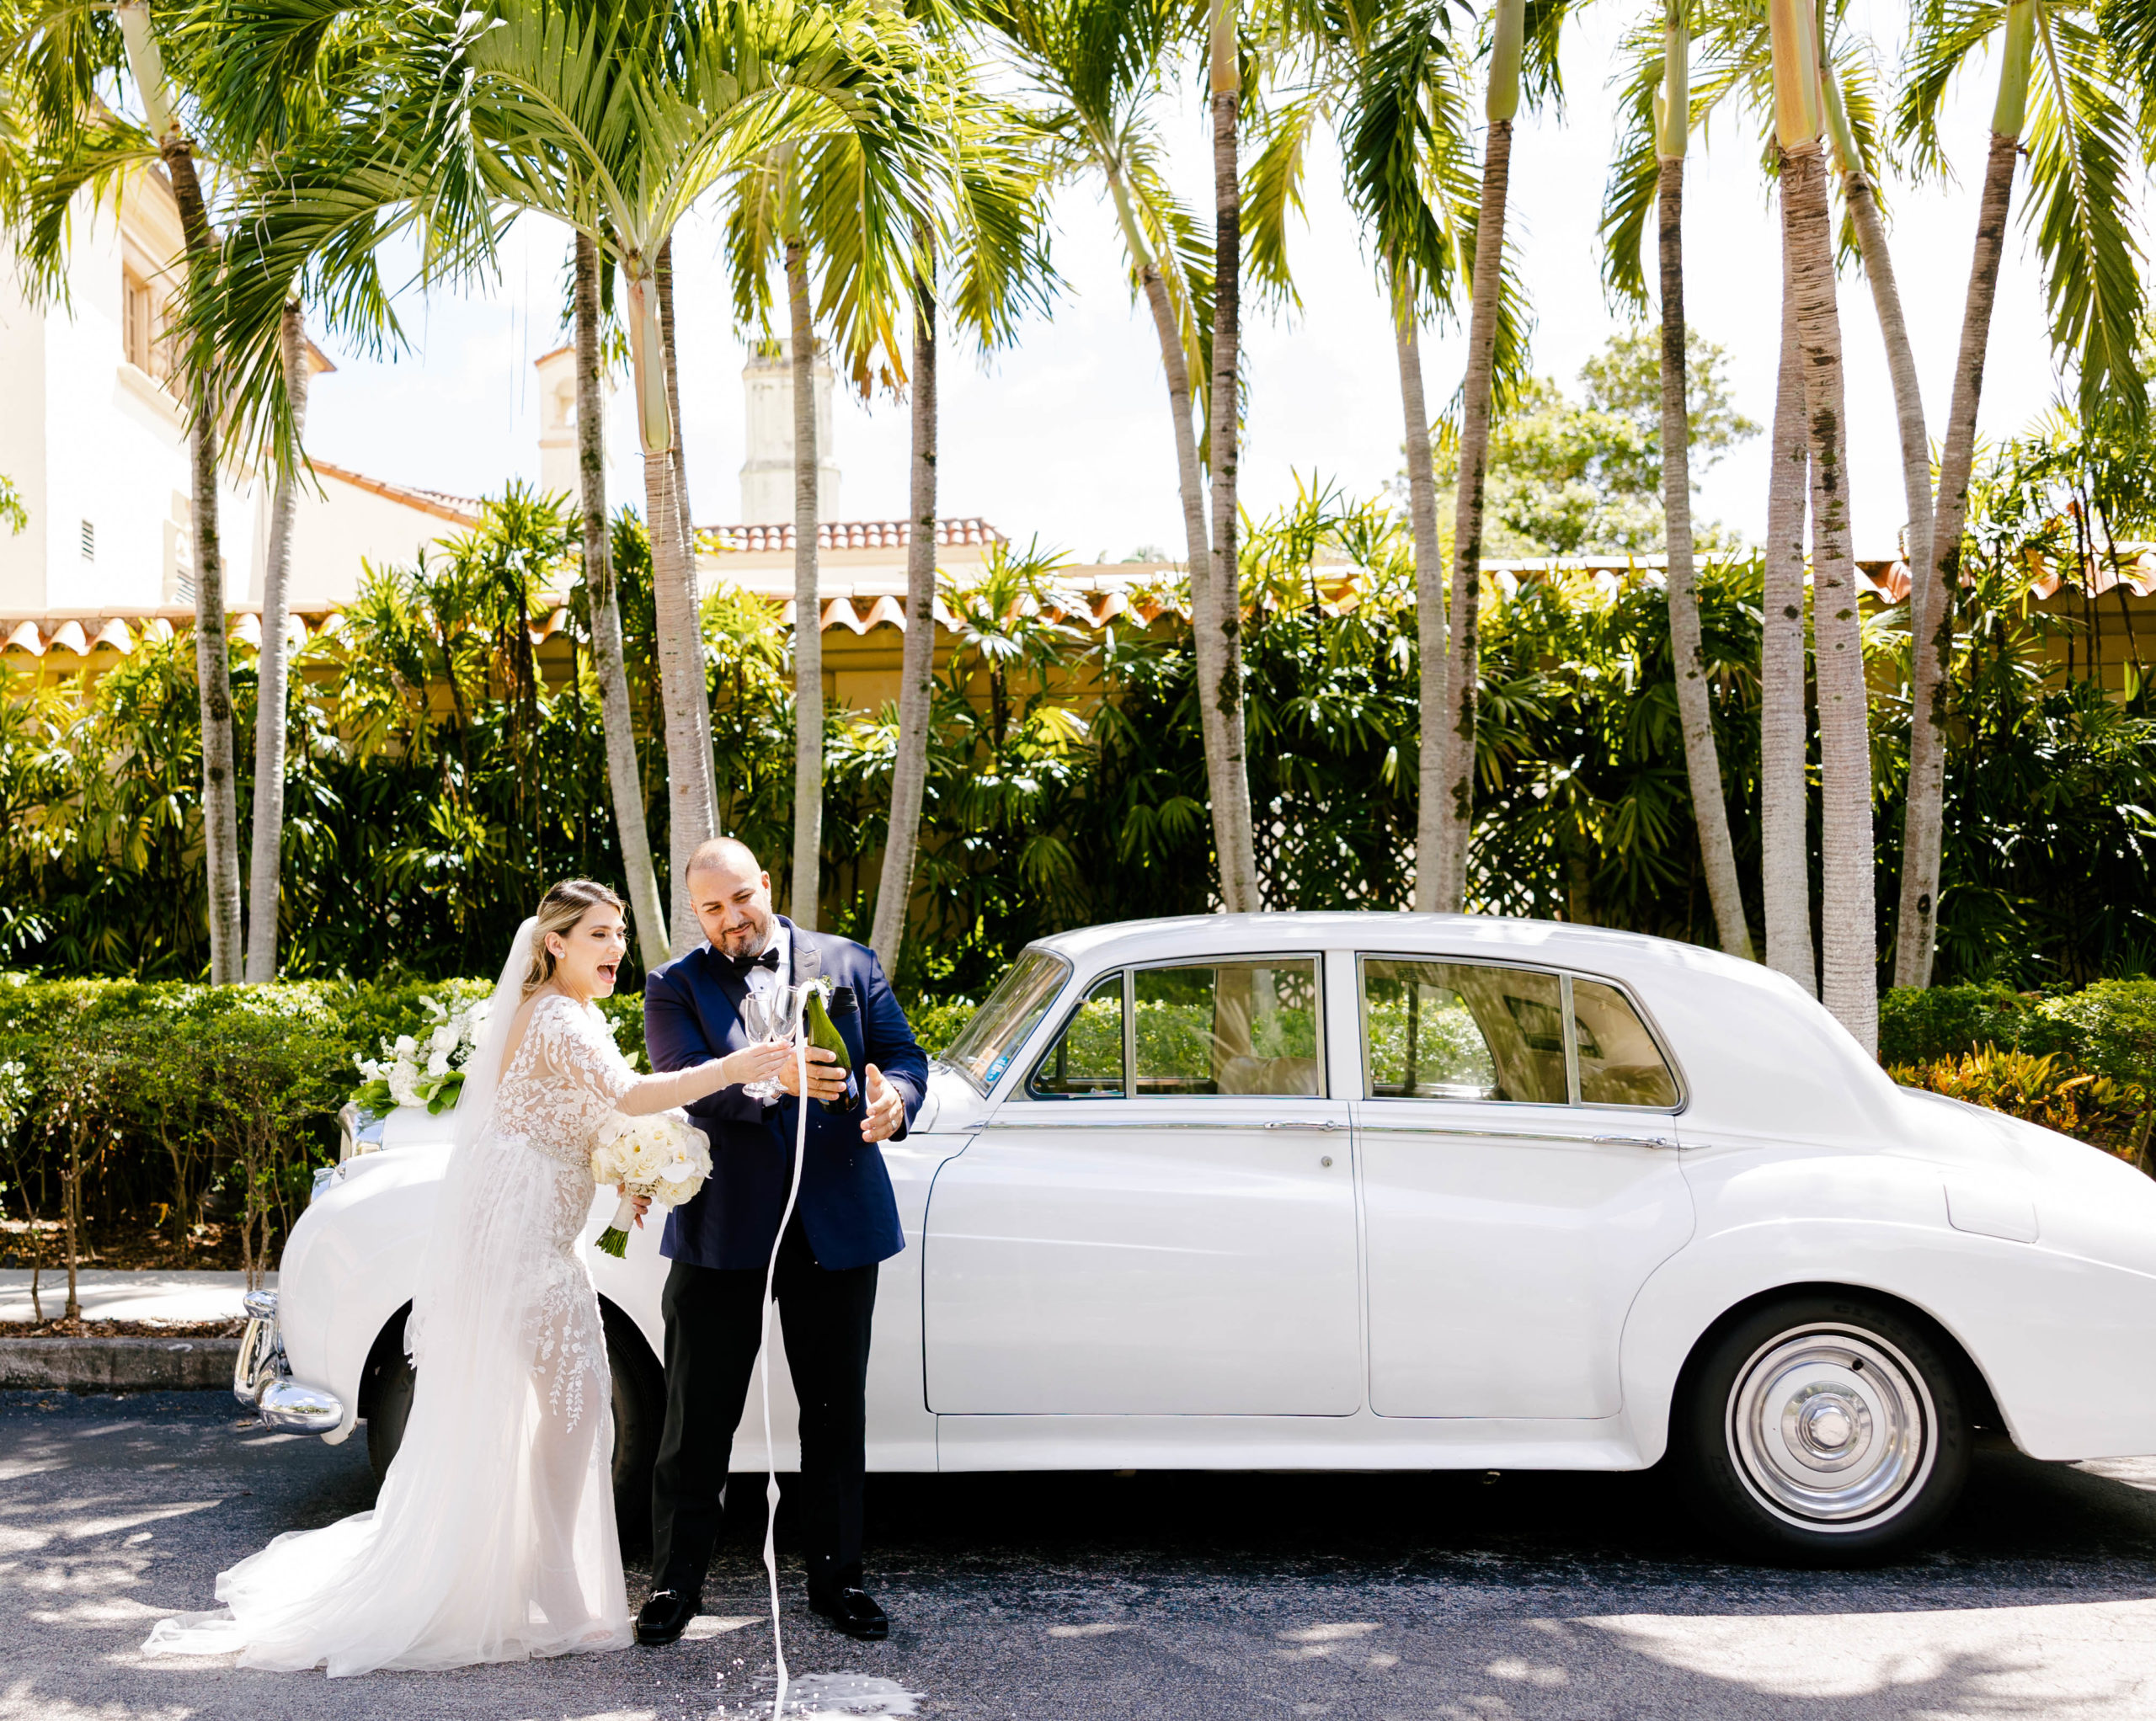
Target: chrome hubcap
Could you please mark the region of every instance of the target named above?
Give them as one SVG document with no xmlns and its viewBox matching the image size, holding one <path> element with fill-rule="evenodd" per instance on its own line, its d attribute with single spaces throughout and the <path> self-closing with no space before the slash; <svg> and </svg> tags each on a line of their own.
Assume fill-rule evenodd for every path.
<svg viewBox="0 0 2156 1721">
<path fill-rule="evenodd" d="M 1812 1328 L 1785 1332 L 1761 1347 L 1739 1372 L 1728 1404 L 1728 1435 L 1739 1473 L 1760 1503 L 1784 1520 L 1822 1529 L 1857 1530 L 1901 1510 L 1929 1473 L 1935 1453 L 1935 1415 L 1921 1376 L 1902 1354 L 1872 1334 Z"/>
</svg>

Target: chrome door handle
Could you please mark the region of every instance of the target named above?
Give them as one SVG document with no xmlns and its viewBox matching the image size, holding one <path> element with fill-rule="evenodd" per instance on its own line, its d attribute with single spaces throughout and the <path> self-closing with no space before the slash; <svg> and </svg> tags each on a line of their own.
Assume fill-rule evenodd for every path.
<svg viewBox="0 0 2156 1721">
<path fill-rule="evenodd" d="M 1335 1132 L 1348 1127 L 1346 1124 L 1333 1120 L 1315 1121 L 1283 1119 L 1266 1122 L 1262 1127 L 1267 1130 L 1305 1129 Z"/>
<path fill-rule="evenodd" d="M 1636 1146 L 1659 1149 L 1676 1149 L 1679 1144 L 1673 1139 L 1666 1137 L 1620 1134 L 1597 1134 L 1588 1138 L 1593 1143 L 1600 1144 Z"/>
</svg>

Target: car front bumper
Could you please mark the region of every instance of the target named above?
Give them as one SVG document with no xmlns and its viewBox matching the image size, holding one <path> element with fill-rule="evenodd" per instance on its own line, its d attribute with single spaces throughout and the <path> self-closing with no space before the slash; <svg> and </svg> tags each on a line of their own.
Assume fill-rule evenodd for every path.
<svg viewBox="0 0 2156 1721">
<path fill-rule="evenodd" d="M 264 1426 L 286 1431 L 324 1435 L 341 1426 L 345 1409 L 339 1398 L 327 1389 L 293 1379 L 279 1329 L 276 1291 L 261 1290 L 248 1292 L 243 1300 L 248 1319 L 235 1367 L 232 1391 L 240 1403 L 255 1409 Z"/>
</svg>

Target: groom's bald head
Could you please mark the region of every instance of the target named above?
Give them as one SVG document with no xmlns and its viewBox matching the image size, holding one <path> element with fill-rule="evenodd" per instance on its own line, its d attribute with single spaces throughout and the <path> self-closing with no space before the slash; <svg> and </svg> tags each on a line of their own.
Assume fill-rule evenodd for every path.
<svg viewBox="0 0 2156 1721">
<path fill-rule="evenodd" d="M 737 959 L 759 953 L 769 940 L 772 923 L 769 876 L 751 850 L 736 839 L 719 836 L 701 844 L 689 859 L 684 876 L 692 908 L 707 940 L 718 953 Z"/>
</svg>

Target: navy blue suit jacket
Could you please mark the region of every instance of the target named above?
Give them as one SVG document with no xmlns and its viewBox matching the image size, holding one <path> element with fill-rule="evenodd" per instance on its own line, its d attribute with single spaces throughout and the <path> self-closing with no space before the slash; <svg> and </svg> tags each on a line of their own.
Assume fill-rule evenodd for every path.
<svg viewBox="0 0 2156 1721">
<path fill-rule="evenodd" d="M 837 1116 L 811 1105 L 798 1210 L 818 1264 L 835 1271 L 880 1262 L 905 1246 L 893 1191 L 878 1147 L 861 1138 L 866 1064 L 873 1062 L 902 1096 L 909 1127 L 926 1090 L 927 1063 L 872 950 L 846 939 L 808 933 L 786 921 L 791 931 L 794 982 L 825 978 L 853 993 L 853 1009 L 834 1008 L 834 1024 L 845 1041 L 853 1065 L 847 1113 Z M 661 1247 L 667 1257 L 709 1268 L 763 1270 L 770 1256 L 790 1183 L 799 1101 L 789 1095 L 764 1106 L 734 1084 L 686 1108 L 710 1140 L 713 1171 L 697 1196 L 668 1216 Z M 707 944 L 663 966 L 646 978 L 645 1037 L 652 1068 L 665 1073 L 712 1061 L 750 1043 L 738 1011 L 748 989 Z"/>
</svg>

